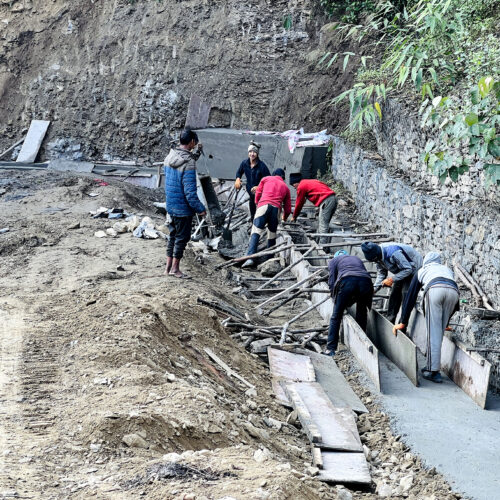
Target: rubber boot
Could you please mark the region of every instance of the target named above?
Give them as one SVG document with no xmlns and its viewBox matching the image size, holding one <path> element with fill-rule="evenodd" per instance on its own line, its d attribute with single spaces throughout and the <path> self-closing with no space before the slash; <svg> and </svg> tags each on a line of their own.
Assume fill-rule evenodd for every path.
<svg viewBox="0 0 500 500">
<path fill-rule="evenodd" d="M 247 253 L 247 255 L 251 255 L 258 252 L 257 251 L 260 239 L 260 235 L 256 233 L 253 233 L 250 237 L 250 241 Z"/>
</svg>

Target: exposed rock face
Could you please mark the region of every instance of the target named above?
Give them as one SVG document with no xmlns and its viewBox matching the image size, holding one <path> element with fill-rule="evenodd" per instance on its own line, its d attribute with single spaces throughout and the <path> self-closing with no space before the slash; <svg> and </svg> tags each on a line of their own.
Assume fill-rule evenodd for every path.
<svg viewBox="0 0 500 500">
<path fill-rule="evenodd" d="M 0 79 L 0 115 L 7 118 L 0 123 L 0 146 L 9 146 L 33 118 L 51 119 L 52 123 L 42 156 L 108 159 L 119 157 L 161 160 L 170 141 L 184 125 L 189 99 L 193 93 L 212 104 L 209 125 L 250 129 L 287 129 L 292 127 L 333 128 L 341 121 L 336 115 L 325 116 L 324 108 L 311 112 L 311 108 L 337 93 L 332 78 L 338 70 L 334 65 L 328 74 L 314 68 L 329 34 L 319 33 L 322 22 L 312 14 L 314 1 L 254 0 L 244 3 L 233 0 L 209 1 L 162 1 L 72 2 L 35 0 L 29 1 L 0 2 Z M 351 77 L 346 74 L 337 80 L 339 86 Z"/>
</svg>

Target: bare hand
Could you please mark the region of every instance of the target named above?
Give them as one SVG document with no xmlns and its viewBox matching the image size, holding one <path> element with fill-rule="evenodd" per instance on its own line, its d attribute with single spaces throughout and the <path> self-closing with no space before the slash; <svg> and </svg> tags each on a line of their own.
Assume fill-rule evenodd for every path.
<svg viewBox="0 0 500 500">
<path fill-rule="evenodd" d="M 206 213 L 208 212 L 204 211 L 200 213 L 199 212 L 199 216 L 204 217 L 208 214 Z"/>
</svg>

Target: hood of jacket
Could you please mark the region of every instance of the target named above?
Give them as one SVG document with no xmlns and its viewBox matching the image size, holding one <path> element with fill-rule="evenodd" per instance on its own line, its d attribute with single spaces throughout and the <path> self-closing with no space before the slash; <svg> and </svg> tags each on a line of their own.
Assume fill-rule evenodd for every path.
<svg viewBox="0 0 500 500">
<path fill-rule="evenodd" d="M 176 169 L 182 166 L 192 159 L 192 153 L 184 149 L 180 149 L 172 148 L 164 161 L 164 165 Z"/>
<path fill-rule="evenodd" d="M 439 252 L 431 251 L 426 254 L 423 260 L 423 266 L 426 266 L 432 264 L 441 264 L 441 256 Z"/>
</svg>

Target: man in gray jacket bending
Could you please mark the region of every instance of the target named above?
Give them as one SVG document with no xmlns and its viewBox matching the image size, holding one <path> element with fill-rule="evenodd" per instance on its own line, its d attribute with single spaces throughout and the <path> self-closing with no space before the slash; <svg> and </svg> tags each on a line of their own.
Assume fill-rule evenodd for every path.
<svg viewBox="0 0 500 500">
<path fill-rule="evenodd" d="M 395 323 L 396 317 L 410 284 L 414 275 L 422 265 L 422 256 L 412 247 L 406 244 L 391 242 L 379 245 L 372 242 L 364 242 L 361 247 L 366 259 L 371 262 L 375 262 L 377 270 L 377 276 L 374 285 L 375 294 L 382 286 L 391 287 L 392 291 L 390 296 L 388 305 L 387 318 L 391 323 Z M 389 270 L 395 277 L 387 277 Z"/>
<path fill-rule="evenodd" d="M 459 291 L 452 271 L 446 266 L 441 264 L 441 255 L 437 252 L 430 252 L 425 255 L 422 267 L 413 278 L 404 302 L 400 323 L 393 327 L 393 332 L 396 336 L 398 330 L 406 330 L 412 309 L 415 305 L 419 291 L 423 288 L 424 292 L 423 306 L 427 332 L 427 368 L 422 371 L 424 378 L 440 384 L 443 380 L 440 373 L 441 359 L 441 346 L 444 332 L 453 313 L 458 310 L 459 298 Z"/>
</svg>

